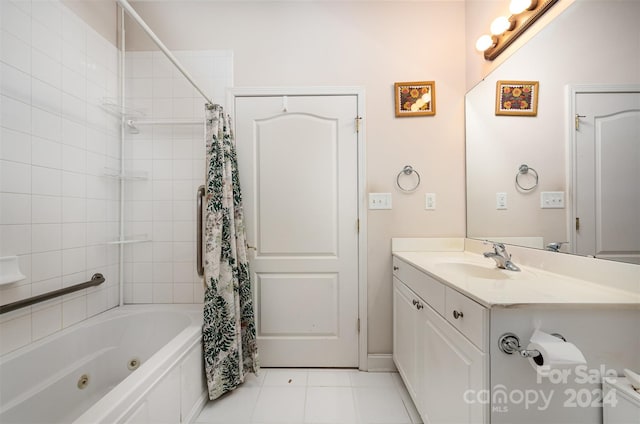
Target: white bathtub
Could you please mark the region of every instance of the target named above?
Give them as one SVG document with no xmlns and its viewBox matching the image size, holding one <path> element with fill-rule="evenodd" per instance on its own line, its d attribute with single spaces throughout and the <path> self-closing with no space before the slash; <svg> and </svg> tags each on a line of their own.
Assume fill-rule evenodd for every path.
<svg viewBox="0 0 640 424">
<path fill-rule="evenodd" d="M 0 424 L 23 423 L 168 423 L 172 424 L 189 422 L 197 416 L 207 399 L 201 346 L 202 305 L 132 305 L 113 309 L 1 357 L 0 362 Z"/>
</svg>

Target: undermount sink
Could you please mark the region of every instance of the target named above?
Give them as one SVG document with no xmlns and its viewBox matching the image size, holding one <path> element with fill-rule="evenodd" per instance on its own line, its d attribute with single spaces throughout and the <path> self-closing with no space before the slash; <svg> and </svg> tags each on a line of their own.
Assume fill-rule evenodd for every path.
<svg viewBox="0 0 640 424">
<path fill-rule="evenodd" d="M 441 262 L 435 266 L 445 272 L 460 274 L 477 279 L 497 280 L 524 279 L 530 277 L 530 273 L 527 271 L 512 271 L 500 269 L 496 267 L 485 266 L 466 262 Z"/>
</svg>

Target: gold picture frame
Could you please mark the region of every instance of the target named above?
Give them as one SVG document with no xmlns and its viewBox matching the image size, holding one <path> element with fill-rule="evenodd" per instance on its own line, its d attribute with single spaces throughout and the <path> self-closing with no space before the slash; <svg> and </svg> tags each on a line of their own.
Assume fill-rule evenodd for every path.
<svg viewBox="0 0 640 424">
<path fill-rule="evenodd" d="M 536 116 L 538 107 L 539 81 L 497 81 L 496 92 L 495 114 L 506 116 Z"/>
<path fill-rule="evenodd" d="M 396 82 L 394 85 L 395 109 L 395 117 L 426 116 L 435 115 L 436 111 L 435 81 L 419 81 L 417 82 Z"/>
</svg>

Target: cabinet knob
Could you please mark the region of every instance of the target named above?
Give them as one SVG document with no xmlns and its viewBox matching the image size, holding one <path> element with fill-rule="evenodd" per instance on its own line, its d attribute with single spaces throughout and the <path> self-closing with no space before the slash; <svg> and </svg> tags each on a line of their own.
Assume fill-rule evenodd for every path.
<svg viewBox="0 0 640 424">
<path fill-rule="evenodd" d="M 454 309 L 453 314 L 454 319 L 464 318 L 463 317 L 463 313 L 456 310 L 455 311 Z"/>
<path fill-rule="evenodd" d="M 416 305 L 416 307 L 419 311 L 420 310 L 424 308 L 424 305 L 420 302 L 418 301 Z"/>
<path fill-rule="evenodd" d="M 418 303 L 419 302 L 415 299 L 414 300 L 413 298 L 412 303 L 415 307 Z"/>
<path fill-rule="evenodd" d="M 393 268 L 394 272 L 395 271 L 399 270 L 399 267 L 394 265 Z"/>
</svg>

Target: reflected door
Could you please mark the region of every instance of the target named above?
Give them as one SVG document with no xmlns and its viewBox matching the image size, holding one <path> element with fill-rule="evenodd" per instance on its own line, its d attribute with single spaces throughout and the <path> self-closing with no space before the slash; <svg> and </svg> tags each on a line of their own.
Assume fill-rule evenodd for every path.
<svg viewBox="0 0 640 424">
<path fill-rule="evenodd" d="M 287 96 L 236 97 L 235 103 L 237 151 L 247 226 L 247 238 L 255 253 L 251 261 L 252 280 L 256 298 L 256 315 L 260 361 L 262 367 L 358 367 L 358 206 L 357 177 L 358 169 L 357 150 L 358 136 L 356 128 L 357 95 L 341 96 Z"/>
<path fill-rule="evenodd" d="M 577 114 L 576 129 L 576 182 L 575 189 L 576 207 L 575 238 L 575 253 L 640 264 L 640 92 L 602 92 L 598 93 L 577 93 L 575 100 Z"/>
</svg>

